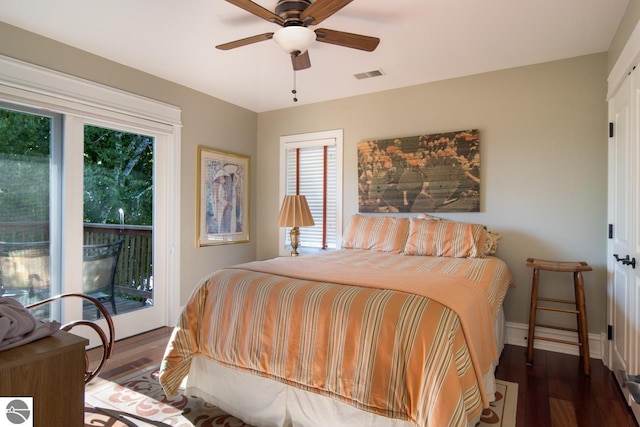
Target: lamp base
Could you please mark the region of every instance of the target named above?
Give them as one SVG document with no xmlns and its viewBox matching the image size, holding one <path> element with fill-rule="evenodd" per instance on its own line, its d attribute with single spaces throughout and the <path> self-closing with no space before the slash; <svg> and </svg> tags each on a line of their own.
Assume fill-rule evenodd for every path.
<svg viewBox="0 0 640 427">
<path fill-rule="evenodd" d="M 292 250 L 290 254 L 293 258 L 299 256 L 299 254 L 297 250 L 298 246 L 299 232 L 299 228 L 297 227 L 293 227 L 290 231 L 290 238 Z"/>
</svg>

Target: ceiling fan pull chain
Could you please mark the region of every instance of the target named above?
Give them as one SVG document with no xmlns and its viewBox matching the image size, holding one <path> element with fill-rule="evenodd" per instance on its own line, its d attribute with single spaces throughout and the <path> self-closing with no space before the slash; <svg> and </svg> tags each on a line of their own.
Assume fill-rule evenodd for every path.
<svg viewBox="0 0 640 427">
<path fill-rule="evenodd" d="M 294 96 L 293 99 L 294 102 L 297 102 L 298 100 L 296 96 L 297 92 L 296 87 L 296 71 L 294 68 L 293 73 L 293 87 L 292 91 L 291 91 Z"/>
</svg>

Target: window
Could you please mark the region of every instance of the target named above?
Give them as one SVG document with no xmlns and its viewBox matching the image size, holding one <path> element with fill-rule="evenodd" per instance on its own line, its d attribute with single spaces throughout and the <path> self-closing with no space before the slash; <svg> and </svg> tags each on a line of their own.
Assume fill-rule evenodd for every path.
<svg viewBox="0 0 640 427">
<path fill-rule="evenodd" d="M 342 130 L 321 132 L 281 137 L 280 144 L 281 180 L 279 201 L 286 195 L 300 194 L 305 195 L 315 222 L 314 227 L 300 227 L 299 251 L 308 253 L 322 250 L 338 248 L 341 234 L 342 213 Z M 290 244 L 289 239 L 289 229 L 283 229 L 280 238 L 279 252 L 282 256 L 288 254 L 287 248 Z"/>
</svg>

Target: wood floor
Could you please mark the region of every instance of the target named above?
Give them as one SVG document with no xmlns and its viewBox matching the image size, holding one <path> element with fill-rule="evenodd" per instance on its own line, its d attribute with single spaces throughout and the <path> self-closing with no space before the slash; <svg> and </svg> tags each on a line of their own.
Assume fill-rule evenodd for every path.
<svg viewBox="0 0 640 427">
<path fill-rule="evenodd" d="M 591 375 L 587 378 L 582 372 L 579 357 L 565 354 L 539 350 L 534 350 L 534 364 L 530 367 L 526 367 L 526 348 L 522 347 L 507 345 L 501 356 L 499 365 L 496 371 L 496 378 L 519 383 L 517 418 L 516 427 L 552 426 L 557 427 L 571 427 L 576 426 L 609 427 L 638 426 L 618 387 L 614 376 L 599 359 L 591 359 Z"/>
<path fill-rule="evenodd" d="M 159 364 L 164 354 L 164 352 L 173 328 L 165 327 L 160 328 L 116 342 L 114 348 L 112 356 L 106 363 L 99 375 L 99 377 L 110 380 L 146 367 L 152 364 Z M 89 361 L 92 366 L 101 356 L 101 350 L 97 349 L 88 351 Z"/>
<path fill-rule="evenodd" d="M 519 383 L 519 389 L 516 427 L 571 427 L 575 426 L 604 427 L 638 426 L 617 386 L 613 374 L 597 359 L 591 359 L 591 377 L 585 377 L 580 371 L 579 357 L 558 353 L 536 350 L 534 356 L 534 366 L 527 367 L 525 361 L 525 348 L 507 345 L 502 354 L 496 374 L 496 378 Z M 162 328 L 117 342 L 112 356 L 103 369 L 99 377 L 111 379 L 160 361 L 171 333 L 171 328 Z M 94 360 L 100 355 L 93 349 L 90 353 L 90 360 Z"/>
</svg>

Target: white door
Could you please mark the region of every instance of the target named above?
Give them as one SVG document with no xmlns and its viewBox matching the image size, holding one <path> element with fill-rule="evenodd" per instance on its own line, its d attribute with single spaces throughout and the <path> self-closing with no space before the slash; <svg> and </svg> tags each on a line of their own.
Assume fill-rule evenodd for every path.
<svg viewBox="0 0 640 427">
<path fill-rule="evenodd" d="M 640 72 L 635 71 L 630 74 L 632 89 L 633 136 L 630 140 L 630 152 L 633 156 L 632 169 L 627 177 L 632 180 L 632 205 L 629 210 L 631 212 L 632 234 L 629 256 L 632 264 L 625 262 L 627 270 L 632 278 L 628 281 L 629 298 L 629 328 L 628 373 L 636 376 L 633 388 L 627 387 L 628 391 L 633 393 L 633 399 L 629 399 L 631 407 L 637 421 L 640 422 L 640 375 L 640 319 L 640 268 L 638 264 L 640 258 L 640 135 Z"/>
<path fill-rule="evenodd" d="M 613 125 L 613 136 L 609 142 L 609 223 L 613 226 L 608 251 L 609 257 L 608 261 L 609 279 L 608 287 L 609 303 L 609 322 L 613 329 L 610 351 L 610 368 L 615 373 L 624 394 L 638 420 L 640 420 L 640 407 L 632 398 L 629 387 L 624 386 L 623 373 L 632 374 L 640 374 L 640 366 L 637 359 L 638 327 L 638 309 L 636 285 L 640 283 L 639 268 L 634 269 L 627 259 L 638 258 L 637 222 L 636 218 L 639 188 L 635 183 L 636 171 L 640 164 L 637 160 L 638 128 L 638 98 L 640 87 L 638 73 L 632 73 L 609 102 L 609 117 Z"/>
<path fill-rule="evenodd" d="M 116 129 L 121 132 L 142 133 L 153 140 L 153 232 L 152 236 L 153 254 L 151 279 L 152 283 L 152 296 L 148 303 L 141 303 L 139 309 L 118 311 L 113 317 L 117 340 L 167 325 L 167 279 L 169 275 L 167 264 L 162 257 L 169 253 L 168 236 L 168 181 L 166 175 L 157 171 L 166 170 L 169 159 L 169 149 L 166 137 L 162 134 L 100 121 L 67 116 L 65 122 L 65 132 L 71 141 L 64 153 L 65 175 L 76 179 L 65 179 L 64 189 L 69 199 L 81 200 L 91 194 L 88 184 L 82 177 L 87 176 L 84 159 L 87 155 L 84 147 L 85 129 L 86 125 Z M 66 207 L 64 220 L 65 236 L 65 244 L 63 250 L 63 292 L 82 292 L 83 271 L 83 235 L 87 217 L 86 202 L 70 204 Z M 63 319 L 82 319 L 86 314 L 81 305 L 68 303 L 64 305 Z M 92 345 L 97 342 L 96 337 L 92 334 L 85 337 L 92 340 Z M 98 319 L 98 323 L 106 327 L 105 319 Z M 110 303 L 105 301 L 105 305 L 111 311 Z M 123 148 L 113 147 L 121 152 Z M 82 330 L 73 333 L 83 334 Z"/>
</svg>

